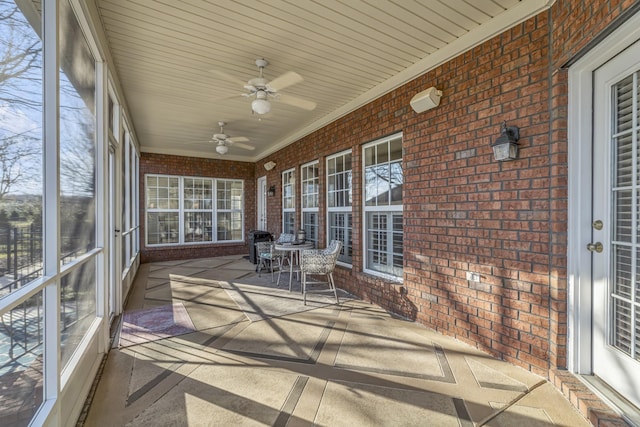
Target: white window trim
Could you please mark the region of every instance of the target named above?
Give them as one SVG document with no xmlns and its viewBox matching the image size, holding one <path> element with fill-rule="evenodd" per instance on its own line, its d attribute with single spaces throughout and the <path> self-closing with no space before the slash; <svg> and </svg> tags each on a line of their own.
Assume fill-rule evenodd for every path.
<svg viewBox="0 0 640 427">
<path fill-rule="evenodd" d="M 326 233 L 327 243 L 330 239 L 330 230 L 331 226 L 330 217 L 330 213 L 348 213 L 352 215 L 352 221 L 353 219 L 353 205 L 336 207 L 330 207 L 328 202 L 329 198 L 329 164 L 330 160 L 350 154 L 352 158 L 351 170 L 353 175 L 353 149 L 349 149 L 344 151 L 331 155 L 326 158 L 325 176 L 326 212 Z M 349 268 L 353 268 L 352 263 L 348 263 L 338 260 L 336 264 Z M 353 228 L 351 228 L 351 233 L 353 233 Z M 351 190 L 353 194 L 353 186 Z"/>
<path fill-rule="evenodd" d="M 398 138 L 402 138 L 403 134 L 400 132 L 395 134 L 373 141 L 363 145 L 361 150 L 362 156 L 361 160 L 362 164 L 361 172 L 362 176 L 362 192 L 361 196 L 362 204 L 362 264 L 363 272 L 375 276 L 397 283 L 403 283 L 403 276 L 397 276 L 387 273 L 381 272 L 367 268 L 367 250 L 368 246 L 367 227 L 367 221 L 366 217 L 369 212 L 398 212 L 403 213 L 404 204 L 397 205 L 375 206 L 366 206 L 366 183 L 365 176 L 366 168 L 365 163 L 366 159 L 364 153 L 367 148 L 373 146 Z"/>
<path fill-rule="evenodd" d="M 319 161 L 317 160 L 311 162 L 304 164 L 300 166 L 300 175 L 301 201 L 301 210 L 304 212 L 318 212 L 319 208 L 319 201 L 318 199 L 320 194 L 319 190 L 318 191 L 316 201 L 316 206 L 310 207 L 304 207 L 304 196 L 310 194 L 305 191 L 305 183 L 310 181 L 303 181 L 303 175 L 302 173 L 303 169 L 307 168 L 314 165 L 319 165 Z M 315 177 L 318 182 L 318 189 L 319 189 L 319 183 L 320 179 L 319 174 Z"/>
<path fill-rule="evenodd" d="M 283 212 L 281 225 L 283 233 L 285 229 L 285 217 L 284 213 L 293 213 L 294 217 L 294 230 L 295 228 L 295 211 L 296 213 L 295 204 L 296 204 L 295 197 L 295 184 L 296 172 L 295 168 L 291 168 L 283 171 L 281 175 L 282 177 L 282 212 Z M 293 203 L 294 208 L 285 208 L 285 192 L 284 190 L 286 185 L 290 185 L 293 189 L 293 193 L 292 197 Z M 293 184 L 289 183 L 285 183 L 285 177 L 290 173 L 292 174 Z"/>
<path fill-rule="evenodd" d="M 244 180 L 223 178 L 215 178 L 213 184 L 212 190 L 213 192 L 212 203 L 213 215 L 212 232 L 213 242 L 199 242 L 202 243 L 236 243 L 245 241 L 244 229 L 245 221 L 245 200 L 244 193 L 245 185 Z M 242 188 L 241 195 L 242 193 L 241 205 L 239 209 L 233 209 L 233 198 L 230 202 L 231 206 L 230 208 L 219 209 L 217 206 L 218 198 L 217 199 L 218 183 L 222 181 L 229 182 L 242 182 Z M 241 237 L 237 240 L 218 240 L 217 228 L 219 215 L 221 213 L 229 213 L 233 214 L 235 212 L 240 212 L 241 216 L 241 225 L 240 223 Z"/>
<path fill-rule="evenodd" d="M 316 218 L 318 222 L 315 225 L 318 232 L 317 239 L 319 240 L 320 235 L 319 230 L 319 211 L 320 183 L 319 168 L 317 168 L 318 172 L 315 178 L 318 184 L 318 192 L 314 194 L 316 194 L 316 205 L 312 207 L 305 207 L 305 196 L 310 194 L 305 191 L 305 183 L 309 182 L 309 180 L 303 180 L 303 170 L 310 167 L 315 165 L 319 166 L 319 161 L 315 160 L 304 164 L 300 166 L 300 172 L 301 216 L 301 220 L 300 218 L 301 225 L 300 229 L 304 230 L 305 224 L 305 213 L 316 213 Z M 309 237 L 307 235 L 307 240 Z"/>
<path fill-rule="evenodd" d="M 145 246 L 149 248 L 203 245 L 234 243 L 242 243 L 245 239 L 244 231 L 245 217 L 245 199 L 243 195 L 240 211 L 242 219 L 241 228 L 241 235 L 240 239 L 234 240 L 218 240 L 217 235 L 217 230 L 218 212 L 234 212 L 239 211 L 234 209 L 217 209 L 217 185 L 219 181 L 234 181 L 242 183 L 244 195 L 245 181 L 240 179 L 186 176 L 175 175 L 157 174 L 148 173 L 144 177 L 145 199 L 144 217 L 145 229 Z M 184 178 L 189 179 L 204 179 L 212 181 L 212 240 L 208 241 L 194 242 L 185 242 L 184 229 L 184 215 L 187 211 L 184 207 Z M 154 177 L 173 178 L 178 178 L 178 202 L 179 207 L 176 209 L 147 209 L 146 200 L 148 192 L 147 178 L 152 176 Z M 148 212 L 178 212 L 178 242 L 154 244 L 148 242 Z"/>
</svg>

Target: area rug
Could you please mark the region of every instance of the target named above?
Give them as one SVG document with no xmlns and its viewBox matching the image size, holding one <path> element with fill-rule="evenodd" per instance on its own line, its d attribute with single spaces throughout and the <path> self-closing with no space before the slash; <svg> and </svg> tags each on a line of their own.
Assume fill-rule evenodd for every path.
<svg viewBox="0 0 640 427">
<path fill-rule="evenodd" d="M 119 346 L 124 347 L 162 339 L 196 331 L 194 325 L 186 309 L 182 303 L 175 303 L 156 307 L 125 312 L 123 316 L 123 320 L 120 333 Z"/>
</svg>

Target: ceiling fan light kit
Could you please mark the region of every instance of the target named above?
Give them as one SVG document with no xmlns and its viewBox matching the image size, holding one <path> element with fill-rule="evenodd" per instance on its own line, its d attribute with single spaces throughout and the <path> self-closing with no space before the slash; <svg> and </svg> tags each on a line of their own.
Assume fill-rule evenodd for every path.
<svg viewBox="0 0 640 427">
<path fill-rule="evenodd" d="M 247 144 L 242 143 L 250 140 L 245 137 L 231 137 L 224 133 L 224 126 L 227 124 L 221 120 L 218 124 L 220 127 L 220 132 L 212 135 L 211 143 L 217 143 L 216 148 L 216 152 L 222 155 L 226 154 L 228 152 L 229 146 L 234 145 L 239 148 L 249 150 L 253 150 L 256 148 Z"/>
<path fill-rule="evenodd" d="M 260 90 L 256 94 L 256 99 L 252 101 L 251 105 L 253 111 L 257 114 L 261 115 L 269 113 L 271 109 L 271 105 L 267 99 L 267 92 Z"/>
<path fill-rule="evenodd" d="M 220 144 L 216 146 L 216 150 L 219 154 L 223 155 L 227 153 L 228 152 L 228 148 L 227 146 L 223 144 Z"/>
<path fill-rule="evenodd" d="M 261 58 L 254 61 L 259 70 L 259 76 L 251 79 L 244 83 L 240 82 L 241 86 L 247 91 L 240 96 L 252 98 L 251 107 L 254 114 L 263 115 L 271 112 L 271 100 L 276 100 L 281 103 L 289 105 L 309 111 L 314 110 L 316 106 L 315 102 L 282 93 L 283 89 L 301 82 L 305 79 L 294 71 L 289 71 L 271 80 L 267 80 L 263 75 L 264 68 L 270 63 L 266 60 Z M 237 82 L 240 80 L 222 72 L 216 71 L 217 74 L 231 81 Z"/>
</svg>

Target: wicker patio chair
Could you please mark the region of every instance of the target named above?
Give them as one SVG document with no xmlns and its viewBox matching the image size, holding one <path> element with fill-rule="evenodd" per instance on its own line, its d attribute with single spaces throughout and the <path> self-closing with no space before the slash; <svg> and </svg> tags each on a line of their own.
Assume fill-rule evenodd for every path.
<svg viewBox="0 0 640 427">
<path fill-rule="evenodd" d="M 338 240 L 332 240 L 326 249 L 317 249 L 303 250 L 301 254 L 300 265 L 300 269 L 302 273 L 302 288 L 304 305 L 306 305 L 307 285 L 329 284 L 329 289 L 319 290 L 314 289 L 314 292 L 333 292 L 337 304 L 339 302 L 335 285 L 333 274 L 338 256 L 342 247 L 342 242 Z M 310 281 L 307 275 L 322 275 L 326 276 L 326 281 Z"/>
</svg>

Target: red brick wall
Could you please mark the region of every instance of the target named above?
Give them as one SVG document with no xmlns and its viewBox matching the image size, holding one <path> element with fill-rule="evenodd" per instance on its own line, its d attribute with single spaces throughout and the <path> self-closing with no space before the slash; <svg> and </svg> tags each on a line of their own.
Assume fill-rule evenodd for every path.
<svg viewBox="0 0 640 427">
<path fill-rule="evenodd" d="M 141 262 L 147 262 L 208 257 L 233 254 L 248 254 L 248 247 L 246 241 L 240 244 L 236 243 L 220 243 L 154 247 L 146 247 L 145 218 L 145 174 L 160 174 L 182 176 L 209 177 L 244 180 L 245 214 L 245 237 L 248 231 L 255 228 L 256 220 L 256 182 L 254 176 L 255 169 L 252 163 L 167 155 L 146 153 L 142 152 L 140 159 L 140 222 L 141 226 L 140 235 L 142 243 L 141 252 Z"/>
<path fill-rule="evenodd" d="M 567 302 L 566 275 L 567 179 L 567 71 L 561 66 L 581 53 L 591 40 L 634 2 L 558 0 L 550 10 L 520 24 L 253 165 L 255 170 L 242 172 L 241 176 L 267 176 L 267 186 L 275 185 L 277 195 L 267 198 L 268 228 L 273 234 L 281 232 L 281 172 L 294 166 L 299 184 L 299 165 L 319 159 L 322 196 L 326 156 L 348 149 L 353 149 L 353 269 L 338 267 L 335 275 L 339 287 L 405 317 L 417 321 L 546 377 L 550 369 L 566 366 Z M 363 273 L 361 144 L 398 132 L 403 132 L 404 204 L 404 276 L 402 285 Z M 520 155 L 516 161 L 495 162 L 490 145 L 498 136 L 502 121 L 520 128 Z M 416 114 L 408 104 L 413 95 L 433 85 L 444 92 L 439 108 Z M 166 158 L 143 155 L 143 174 L 155 163 L 171 161 Z M 325 199 L 320 197 L 320 230 L 325 230 Z M 247 197 L 247 223 L 254 223 L 255 211 Z M 466 281 L 467 271 L 480 273 L 481 283 Z M 197 254 L 215 254 L 219 247 L 199 249 Z M 300 218 L 300 188 L 296 185 L 298 222 Z M 263 165 L 272 160 L 277 166 L 267 173 Z M 167 257 L 189 255 L 172 249 Z M 255 193 L 252 182 L 247 181 L 247 194 Z M 215 163 L 224 171 L 228 163 Z M 208 161 L 195 159 L 188 164 Z M 327 236 L 321 235 L 322 246 Z"/>
<path fill-rule="evenodd" d="M 352 147 L 354 158 L 354 269 L 337 268 L 337 281 L 342 288 L 406 317 L 463 340 L 501 358 L 547 377 L 549 368 L 566 367 L 567 302 L 566 273 L 567 177 L 567 72 L 560 67 L 586 47 L 589 41 L 633 2 L 557 1 L 552 9 L 517 26 L 263 160 L 279 164 L 268 176 L 269 183 L 275 183 L 279 194 L 269 202 L 270 224 L 280 225 L 280 171 L 318 158 L 323 169 L 326 156 Z M 404 283 L 400 285 L 362 273 L 361 220 L 361 144 L 402 130 L 405 179 L 404 192 Z M 520 154 L 516 161 L 500 163 L 493 160 L 490 145 L 498 135 L 503 120 L 521 129 Z M 408 106 L 412 95 L 433 85 L 445 92 L 439 107 L 419 115 Z M 480 272 L 481 283 L 466 281 L 466 271 Z M 325 230 L 324 215 L 319 229 Z"/>
<path fill-rule="evenodd" d="M 564 0 L 555 2 L 551 10 L 553 18 L 553 56 L 554 66 L 559 67 L 577 57 L 598 34 L 609 28 L 613 21 L 620 17 L 633 6 L 637 7 L 637 0 Z"/>
<path fill-rule="evenodd" d="M 349 148 L 353 148 L 354 252 L 353 269 L 337 268 L 337 281 L 342 288 L 406 317 L 475 345 L 496 355 L 545 374 L 549 365 L 552 246 L 550 242 L 552 207 L 549 101 L 550 93 L 548 12 L 514 28 L 295 143 L 263 161 L 276 161 L 277 167 L 268 174 L 268 181 L 280 186 L 280 171 L 319 158 L 323 176 L 326 156 Z M 361 144 L 399 131 L 403 131 L 404 189 L 404 283 L 400 285 L 362 273 L 361 218 Z M 502 163 L 494 162 L 490 145 L 499 134 L 500 125 L 504 120 L 521 128 L 521 156 L 515 161 Z M 414 94 L 431 86 L 444 91 L 439 108 L 418 115 L 408 103 Z M 479 272 L 482 277 L 481 283 L 467 282 L 466 271 Z M 280 200 L 279 195 L 270 201 L 269 211 L 279 216 Z M 320 230 L 325 230 L 325 217 L 321 216 Z"/>
</svg>

